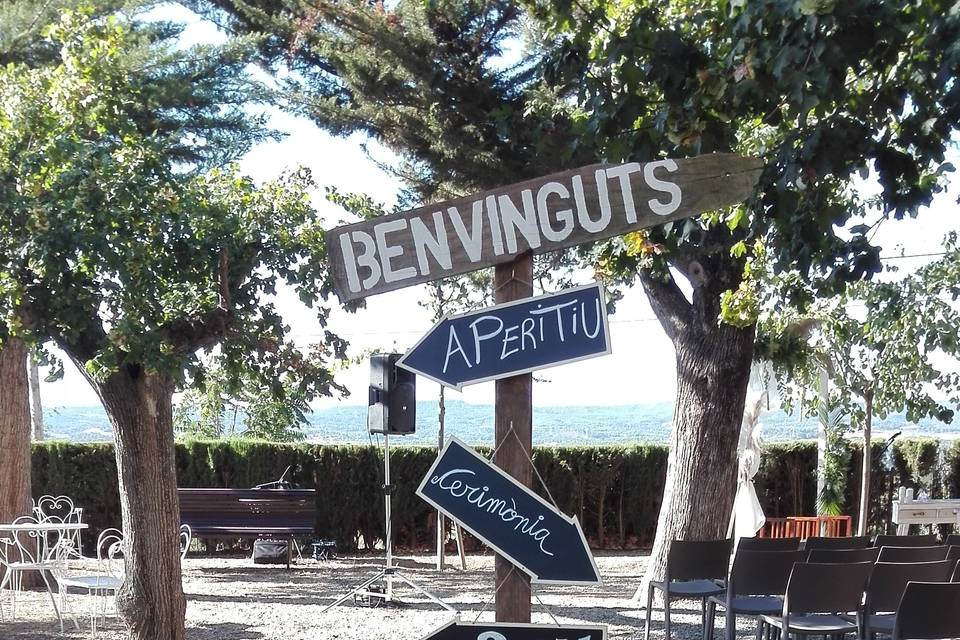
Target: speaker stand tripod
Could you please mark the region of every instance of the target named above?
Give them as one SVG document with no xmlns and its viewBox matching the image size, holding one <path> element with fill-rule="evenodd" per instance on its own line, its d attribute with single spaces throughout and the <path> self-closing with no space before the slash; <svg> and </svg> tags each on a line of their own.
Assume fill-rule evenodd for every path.
<svg viewBox="0 0 960 640">
<path fill-rule="evenodd" d="M 393 563 L 392 546 L 392 532 L 391 499 L 392 487 L 390 480 L 389 434 L 384 431 L 384 490 L 385 516 L 385 539 L 386 555 L 385 566 L 376 574 L 358 585 L 321 611 L 323 613 L 343 603 L 352 596 L 363 596 L 371 599 L 381 599 L 386 605 L 394 602 L 393 592 L 395 583 L 399 583 L 407 586 L 441 607 L 452 612 L 456 610 L 436 596 L 428 592 L 402 573 L 398 569 Z M 373 585 L 380 582 L 384 583 L 384 591 L 375 591 L 369 590 Z"/>
</svg>

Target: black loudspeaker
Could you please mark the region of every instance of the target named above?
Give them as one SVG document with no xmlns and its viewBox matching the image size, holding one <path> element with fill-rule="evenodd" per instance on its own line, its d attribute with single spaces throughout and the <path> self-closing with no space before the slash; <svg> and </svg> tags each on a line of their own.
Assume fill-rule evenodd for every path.
<svg viewBox="0 0 960 640">
<path fill-rule="evenodd" d="M 368 428 L 371 433 L 385 433 L 393 435 L 406 435 L 415 433 L 416 419 L 416 375 L 395 365 L 401 354 L 376 354 L 371 356 L 371 372 L 368 408 Z"/>
</svg>

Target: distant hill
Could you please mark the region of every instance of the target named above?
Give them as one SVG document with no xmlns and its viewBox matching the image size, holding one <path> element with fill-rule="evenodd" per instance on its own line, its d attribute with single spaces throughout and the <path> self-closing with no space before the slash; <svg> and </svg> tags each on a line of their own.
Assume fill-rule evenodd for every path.
<svg viewBox="0 0 960 640">
<path fill-rule="evenodd" d="M 568 445 L 589 444 L 616 444 L 638 442 L 667 442 L 673 407 L 672 402 L 642 405 L 534 407 L 534 444 Z M 83 442 L 112 440 L 112 431 L 105 412 L 98 406 L 79 407 L 44 407 L 47 437 Z M 366 405 L 343 405 L 315 411 L 311 415 L 307 433 L 309 441 L 337 443 L 365 443 L 371 441 L 366 429 Z M 470 405 L 458 400 L 446 401 L 446 434 L 456 436 L 472 444 L 489 444 L 493 442 L 493 405 Z M 779 410 L 764 414 L 761 419 L 765 440 L 813 439 L 816 435 L 815 419 L 800 420 Z M 954 428 L 928 419 L 917 424 L 908 424 L 903 416 L 892 416 L 876 422 L 876 435 L 902 430 L 905 436 L 927 435 L 954 438 Z M 436 401 L 417 402 L 417 434 L 397 439 L 404 444 L 436 445 L 438 410 Z"/>
</svg>

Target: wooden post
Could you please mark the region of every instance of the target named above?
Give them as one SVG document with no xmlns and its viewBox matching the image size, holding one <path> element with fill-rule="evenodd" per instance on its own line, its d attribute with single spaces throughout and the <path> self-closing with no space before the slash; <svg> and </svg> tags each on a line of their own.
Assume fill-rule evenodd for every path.
<svg viewBox="0 0 960 640">
<path fill-rule="evenodd" d="M 494 463 L 527 487 L 532 485 L 532 470 L 527 456 L 532 446 L 532 374 L 525 374 L 495 381 L 495 444 L 497 451 Z M 506 559 L 497 554 L 495 568 L 495 586 L 500 585 L 495 595 L 496 622 L 530 622 L 531 612 L 531 592 L 529 576 Z M 495 267 L 494 286 L 496 304 L 504 303 L 532 296 L 533 255 L 527 254 L 510 263 Z"/>
</svg>

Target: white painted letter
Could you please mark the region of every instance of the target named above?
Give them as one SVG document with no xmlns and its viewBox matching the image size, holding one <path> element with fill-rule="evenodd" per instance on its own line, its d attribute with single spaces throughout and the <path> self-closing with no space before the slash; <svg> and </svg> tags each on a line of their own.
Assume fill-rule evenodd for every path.
<svg viewBox="0 0 960 640">
<path fill-rule="evenodd" d="M 481 342 L 494 337 L 502 331 L 504 324 L 502 320 L 495 316 L 482 316 L 469 324 L 474 336 L 475 354 L 475 363 L 479 366 L 481 357 Z M 477 329 L 477 325 L 485 321 L 494 321 L 498 324 L 498 328 L 491 332 L 480 335 Z"/>
<path fill-rule="evenodd" d="M 598 170 L 595 175 L 597 182 L 598 194 L 600 198 L 600 218 L 596 221 L 591 220 L 585 199 L 581 175 L 573 175 L 572 181 L 575 200 L 577 208 L 578 221 L 585 231 L 596 233 L 602 231 L 610 222 L 611 214 L 606 186 L 606 173 L 602 170 Z"/>
<path fill-rule="evenodd" d="M 679 186 L 675 183 L 657 179 L 654 173 L 656 169 L 662 167 L 671 172 L 677 171 L 678 166 L 674 160 L 670 159 L 646 163 L 643 168 L 644 179 L 650 188 L 670 194 L 671 198 L 666 204 L 654 199 L 649 199 L 648 204 L 653 213 L 663 216 L 669 215 L 678 209 L 681 203 L 682 195 Z"/>
<path fill-rule="evenodd" d="M 544 237 L 553 242 L 561 242 L 569 236 L 573 227 L 573 210 L 568 208 L 555 211 L 556 219 L 561 222 L 562 226 L 560 230 L 554 230 L 551 225 L 547 200 L 552 195 L 556 195 L 562 198 L 569 198 L 569 192 L 563 184 L 556 182 L 547 182 L 539 188 L 537 195 L 537 210 L 539 218 L 541 231 Z"/>
<path fill-rule="evenodd" d="M 637 223 L 637 213 L 635 207 L 630 180 L 630 174 L 640 171 L 640 166 L 637 162 L 626 163 L 606 170 L 608 178 L 615 178 L 619 179 L 622 198 L 623 200 L 626 220 L 630 223 Z"/>
<path fill-rule="evenodd" d="M 471 225 L 472 233 L 468 232 L 456 207 L 449 207 L 447 211 L 454 228 L 469 259 L 473 262 L 481 261 L 482 256 L 483 238 L 482 234 L 483 220 L 482 214 L 483 200 L 473 201 Z"/>
<path fill-rule="evenodd" d="M 467 356 L 464 351 L 456 332 L 455 327 L 451 324 L 449 334 L 447 351 L 443 368 L 443 372 L 446 373 L 451 355 L 459 352 L 468 368 L 473 368 Z M 455 341 L 457 347 L 453 347 Z"/>
<path fill-rule="evenodd" d="M 492 243 L 494 254 L 498 256 L 504 253 L 501 224 L 495 196 L 490 195 L 485 198 L 487 213 L 489 221 L 491 233 Z"/>
<path fill-rule="evenodd" d="M 518 210 L 515 204 L 508 195 L 502 195 L 498 197 L 499 208 L 507 246 L 508 252 L 512 254 L 518 252 L 516 232 L 518 229 L 522 233 L 530 249 L 539 248 L 541 243 L 535 207 L 532 193 L 530 189 L 524 189 L 521 193 L 523 208 L 523 214 Z"/>
<path fill-rule="evenodd" d="M 508 351 L 507 346 L 510 342 L 520 340 L 519 336 L 510 336 L 511 332 L 517 331 L 519 327 L 515 325 L 506 328 L 502 341 L 501 360 L 519 351 L 519 348 L 514 348 Z"/>
<path fill-rule="evenodd" d="M 408 225 L 407 219 L 402 218 L 378 224 L 374 227 L 374 232 L 382 266 L 384 281 L 388 283 L 410 278 L 417 276 L 416 268 L 407 267 L 394 271 L 391 264 L 392 258 L 403 255 L 403 246 L 388 246 L 386 242 L 386 234 L 406 229 Z"/>
<path fill-rule="evenodd" d="M 374 240 L 368 233 L 361 231 L 355 231 L 349 234 L 345 233 L 340 236 L 340 243 L 347 272 L 348 284 L 352 292 L 358 292 L 362 289 L 368 289 L 375 285 L 381 278 L 381 268 L 376 259 L 376 246 Z M 359 279 L 358 268 L 362 266 L 369 269 L 370 275 L 361 283 Z M 353 249 L 353 243 L 361 244 L 364 250 L 362 254 L 355 257 Z"/>
<path fill-rule="evenodd" d="M 452 268 L 450 253 L 445 230 L 442 213 L 438 211 L 433 213 L 434 227 L 434 234 L 431 234 L 426 225 L 420 218 L 410 218 L 410 226 L 421 275 L 430 275 L 430 267 L 426 252 L 428 250 L 438 264 L 442 269 L 448 270 Z"/>
</svg>

